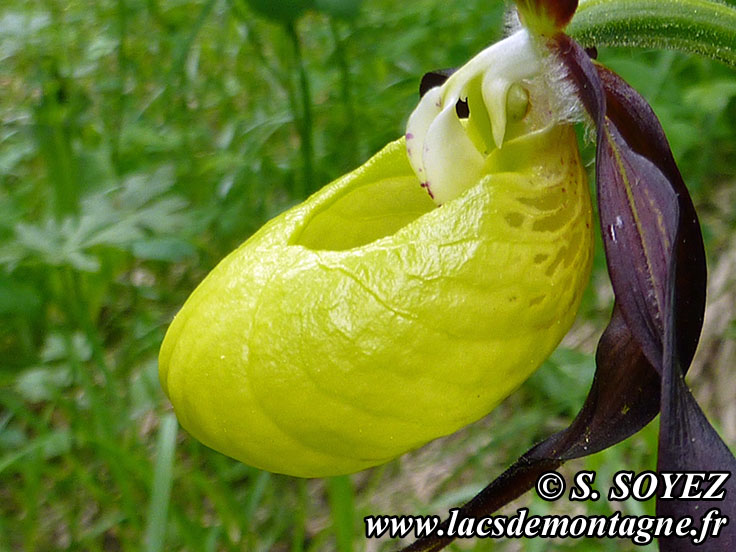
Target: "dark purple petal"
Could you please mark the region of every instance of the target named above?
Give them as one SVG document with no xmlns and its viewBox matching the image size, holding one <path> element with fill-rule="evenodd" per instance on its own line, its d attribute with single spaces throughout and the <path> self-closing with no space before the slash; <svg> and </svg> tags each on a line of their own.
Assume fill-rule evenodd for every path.
<svg viewBox="0 0 736 552">
<path fill-rule="evenodd" d="M 647 102 L 617 75 L 604 67 L 596 66 L 606 92 L 607 116 L 618 129 L 631 150 L 648 159 L 655 159 L 658 167 L 670 183 L 677 197 L 680 214 L 676 254 L 678 261 L 675 266 L 676 278 L 675 287 L 677 298 L 675 306 L 678 329 L 677 344 L 682 366 L 688 368 L 697 347 L 705 309 L 706 277 L 705 253 L 701 232 L 694 206 L 670 150 L 669 145 L 656 117 Z"/>
<path fill-rule="evenodd" d="M 420 82 L 420 97 L 423 97 L 426 92 L 435 87 L 443 84 L 456 69 L 445 69 L 428 72 L 423 76 Z M 461 119 L 465 119 L 469 117 L 469 107 L 467 101 L 462 99 L 459 99 L 456 104 L 456 110 L 457 116 Z"/>
<path fill-rule="evenodd" d="M 713 429 L 692 396 L 683 378 L 698 344 L 704 314 L 706 277 L 704 248 L 696 213 L 658 120 L 644 99 L 615 74 L 593 63 L 583 49 L 569 37 L 558 33 L 550 43 L 564 62 L 581 99 L 598 130 L 597 181 L 600 218 L 609 271 L 616 298 L 612 318 L 598 345 L 596 374 L 584 406 L 570 427 L 532 448 L 460 510 L 460 517 L 480 517 L 489 515 L 530 489 L 541 474 L 557 467 L 566 460 L 591 454 L 617 443 L 641 429 L 661 410 L 658 470 L 662 472 L 683 471 L 736 473 L 736 459 Z M 724 501 L 658 499 L 657 514 L 675 517 L 691 516 L 697 528 L 706 511 L 717 507 L 720 514 L 736 520 L 736 484 L 729 478 Z M 667 552 L 736 550 L 736 522 L 721 528 L 720 536 L 697 546 L 691 539 L 660 539 L 660 549 Z M 419 540 L 404 551 L 437 551 L 453 539 L 433 537 Z"/>
<path fill-rule="evenodd" d="M 435 87 L 440 86 L 454 73 L 456 69 L 442 69 L 440 70 L 431 71 L 423 75 L 419 86 L 420 97 L 424 96 L 426 92 Z"/>
<path fill-rule="evenodd" d="M 709 472 L 736 473 L 736 459 L 708 421 L 685 383 L 684 374 L 688 369 L 696 348 L 704 314 L 706 272 L 702 238 L 694 208 L 657 120 L 647 103 L 618 76 L 601 68 L 600 74 L 607 93 L 607 117 L 621 132 L 620 137 L 635 154 L 656 160 L 661 173 L 670 184 L 677 198 L 678 222 L 674 244 L 670 249 L 663 290 L 659 290 L 665 307 L 662 314 L 663 340 L 661 395 L 661 415 L 658 460 L 658 472 Z M 730 476 L 724 487 L 727 496 L 721 501 L 660 499 L 657 504 L 657 515 L 679 518 L 690 516 L 698 526 L 708 509 L 717 508 L 720 514 L 736 520 L 736 481 Z M 731 523 L 722 528 L 717 540 L 712 538 L 697 546 L 697 550 L 710 551 L 736 550 L 736 523 Z M 676 552 L 696 549 L 690 539 L 664 538 L 660 540 L 660 549 Z M 680 493 L 685 484 L 677 484 L 675 494 Z M 700 484 L 707 489 L 710 482 Z"/>
<path fill-rule="evenodd" d="M 623 315 L 651 364 L 659 370 L 661 365 L 663 346 L 663 328 L 662 323 L 664 282 L 675 231 L 671 221 L 679 216 L 675 195 L 664 178 L 651 161 L 634 153 L 625 143 L 619 131 L 606 116 L 606 101 L 604 88 L 595 65 L 578 45 L 567 36 L 560 36 L 556 41 L 559 53 L 577 87 L 584 105 L 597 126 L 596 179 L 601 229 L 608 267 L 614 291 Z M 659 217 L 650 215 L 660 207 L 664 210 Z"/>
<path fill-rule="evenodd" d="M 653 366 L 660 370 L 663 354 L 665 281 L 677 233 L 677 251 L 680 262 L 675 265 L 677 297 L 678 353 L 688 367 L 696 348 L 702 325 L 705 301 L 706 270 L 702 237 L 693 205 L 656 116 L 643 98 L 614 73 L 593 63 L 578 44 L 564 35 L 555 40 L 558 51 L 579 91 L 586 109 L 594 120 L 598 129 L 598 144 L 596 164 L 598 196 L 602 233 L 612 284 L 624 316 Z"/>
<path fill-rule="evenodd" d="M 677 198 L 667 179 L 650 160 L 633 152 L 627 145 L 617 128 L 607 121 L 599 137 L 596 170 L 600 221 L 609 272 L 615 295 L 629 326 L 637 337 L 646 356 L 656 368 L 662 365 L 666 280 L 677 229 L 679 214 Z"/>
<path fill-rule="evenodd" d="M 658 120 L 644 99 L 615 74 L 601 67 L 596 67 L 606 94 L 606 108 L 601 111 L 597 95 L 589 93 L 597 85 L 589 67 L 593 65 L 570 39 L 560 39 L 561 49 L 569 54 L 565 59 L 584 97 L 589 96 L 585 105 L 598 107 L 590 113 L 598 125 L 597 180 L 601 225 L 612 284 L 625 319 L 650 362 L 661 373 L 661 417 L 658 462 L 658 472 L 736 472 L 736 460 L 710 424 L 691 394 L 684 380 L 699 340 L 705 305 L 706 273 L 704 248 L 696 213 Z M 702 516 L 711 508 L 718 507 L 718 513 L 733 519 L 736 514 L 736 484 L 729 479 L 725 487 L 727 494 L 721 502 L 702 500 L 658 500 L 657 513 L 678 518 L 689 515 L 699 527 Z M 697 545 L 698 550 L 720 551 L 736 549 L 736 523 L 722 527 L 719 537 Z M 696 543 L 688 539 L 665 538 L 660 541 L 660 550 L 675 551 L 696 550 Z"/>
<path fill-rule="evenodd" d="M 703 552 L 719 552 L 736 550 L 736 464 L 736 459 L 711 425 L 690 392 L 680 370 L 668 371 L 662 382 L 662 410 L 660 426 L 658 462 L 658 472 L 705 473 L 709 479 L 715 473 L 730 474 L 725 484 L 721 488 L 726 491 L 725 499 L 716 501 L 702 500 L 672 500 L 658 499 L 657 504 L 657 515 L 680 519 L 687 516 L 693 519 L 696 527 L 701 527 L 703 516 L 711 509 L 717 509 L 719 515 L 728 517 L 729 523 L 722 528 L 717 538 L 710 538 L 696 547 L 690 540 L 671 537 L 660 539 L 660 550 L 668 552 L 687 552 L 695 550 Z M 696 492 L 688 491 L 691 496 L 708 489 L 715 480 L 705 480 Z M 684 480 L 675 487 L 675 496 L 681 495 L 684 489 Z"/>
</svg>

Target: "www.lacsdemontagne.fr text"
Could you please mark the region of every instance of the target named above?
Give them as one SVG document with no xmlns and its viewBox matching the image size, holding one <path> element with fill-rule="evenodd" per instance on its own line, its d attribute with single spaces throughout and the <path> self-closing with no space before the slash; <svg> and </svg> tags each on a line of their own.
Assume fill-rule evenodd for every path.
<svg viewBox="0 0 736 552">
<path fill-rule="evenodd" d="M 367 538 L 379 538 L 385 536 L 392 538 L 420 538 L 433 535 L 455 538 L 490 538 L 494 539 L 547 538 L 576 538 L 629 539 L 636 545 L 647 545 L 655 538 L 672 536 L 690 540 L 695 544 L 700 544 L 709 538 L 717 538 L 721 530 L 729 521 L 716 507 L 708 510 L 697 520 L 687 516 L 679 518 L 650 516 L 646 515 L 638 516 L 624 515 L 617 511 L 608 516 L 596 515 L 585 516 L 547 515 L 530 515 L 528 508 L 521 508 L 512 516 L 501 515 L 479 518 L 461 517 L 459 508 L 450 509 L 448 522 L 443 526 L 440 516 L 366 516 L 364 520 Z"/>
</svg>

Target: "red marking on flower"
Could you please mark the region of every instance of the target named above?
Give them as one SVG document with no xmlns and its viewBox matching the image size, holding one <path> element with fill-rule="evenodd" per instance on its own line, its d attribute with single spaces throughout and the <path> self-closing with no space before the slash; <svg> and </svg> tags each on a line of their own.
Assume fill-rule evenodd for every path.
<svg viewBox="0 0 736 552">
<path fill-rule="evenodd" d="M 544 34 L 553 34 L 557 31 L 561 31 L 565 28 L 572 18 L 578 6 L 578 0 L 515 0 L 524 25 L 537 32 Z"/>
<path fill-rule="evenodd" d="M 425 188 L 429 195 L 432 199 L 435 199 L 435 197 L 430 188 L 430 186 L 428 182 L 422 182 L 421 185 L 421 187 Z"/>
</svg>

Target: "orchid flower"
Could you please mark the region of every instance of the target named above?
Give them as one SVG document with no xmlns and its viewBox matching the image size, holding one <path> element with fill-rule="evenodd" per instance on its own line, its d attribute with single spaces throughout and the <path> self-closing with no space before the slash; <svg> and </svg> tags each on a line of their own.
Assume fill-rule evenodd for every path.
<svg viewBox="0 0 736 552">
<path fill-rule="evenodd" d="M 543 59 L 533 36 L 523 31 L 479 55 L 435 93 L 429 91 L 408 124 L 416 138 L 394 140 L 370 160 L 270 222 L 222 262 L 200 284 L 171 324 L 160 353 L 160 378 L 183 426 L 202 442 L 245 463 L 270 471 L 305 477 L 345 474 L 381 464 L 483 417 L 515 389 L 549 356 L 573 323 L 592 266 L 593 222 L 587 180 L 570 117 L 558 118 L 559 106 L 548 104 L 554 83 L 539 77 Z M 439 208 L 422 187 L 421 170 L 433 177 Z M 471 115 L 467 121 L 458 120 L 455 103 L 468 95 Z M 406 149 L 424 136 L 428 153 L 420 160 Z M 450 87 L 443 110 L 427 100 Z M 510 51 L 523 57 L 523 70 L 506 61 Z M 438 122 L 422 128 L 434 113 Z"/>
<path fill-rule="evenodd" d="M 245 463 L 271 471 L 304 477 L 344 474 L 380 464 L 481 418 L 518 387 L 552 352 L 572 324 L 591 269 L 593 218 L 585 171 L 580 158 L 574 125 L 583 122 L 595 129 L 597 199 L 603 241 L 616 300 L 611 320 L 598 345 L 596 374 L 586 403 L 570 426 L 532 448 L 461 510 L 461 516 L 487 516 L 531 488 L 539 475 L 569 460 L 602 450 L 634 434 L 661 412 L 659 471 L 736 471 L 736 460 L 706 419 L 683 381 L 698 342 L 704 313 L 706 273 L 703 242 L 696 214 L 661 127 L 646 101 L 619 77 L 595 61 L 564 30 L 578 7 L 576 0 L 517 0 L 518 13 L 511 33 L 453 72 L 430 73 L 421 81 L 422 98 L 408 121 L 405 137 L 392 142 L 362 166 L 331 183 L 302 203 L 271 221 L 223 261 L 202 282 L 173 321 L 160 351 L 160 379 L 183 426 L 200 441 Z M 660 515 L 693 515 L 701 501 L 659 501 Z M 700 550 L 736 550 L 736 523 Z M 406 550 L 439 550 L 452 539 L 438 534 L 419 541 Z M 723 514 L 736 515 L 736 484 L 729 480 Z M 662 550 L 689 550 L 682 541 L 661 540 Z"/>
</svg>

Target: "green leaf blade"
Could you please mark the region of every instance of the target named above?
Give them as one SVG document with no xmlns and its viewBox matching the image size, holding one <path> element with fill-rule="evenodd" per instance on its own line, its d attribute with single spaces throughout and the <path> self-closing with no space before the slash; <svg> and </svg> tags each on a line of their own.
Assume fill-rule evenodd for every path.
<svg viewBox="0 0 736 552">
<path fill-rule="evenodd" d="M 622 46 L 665 49 L 671 49 L 706 56 L 736 68 L 736 7 L 711 0 L 581 0 L 576 14 L 566 31 L 584 46 Z"/>
<path fill-rule="evenodd" d="M 156 460 L 154 468 L 154 475 L 145 536 L 145 551 L 150 552 L 159 552 L 165 549 L 165 541 L 169 502 L 174 476 L 174 456 L 178 426 L 176 418 L 172 413 L 168 413 L 161 420 L 156 451 Z"/>
</svg>

